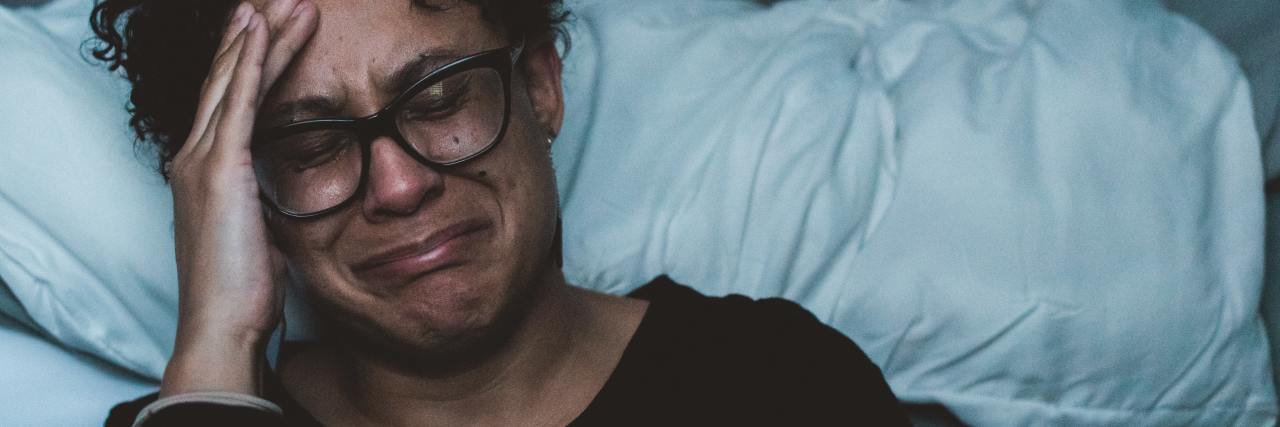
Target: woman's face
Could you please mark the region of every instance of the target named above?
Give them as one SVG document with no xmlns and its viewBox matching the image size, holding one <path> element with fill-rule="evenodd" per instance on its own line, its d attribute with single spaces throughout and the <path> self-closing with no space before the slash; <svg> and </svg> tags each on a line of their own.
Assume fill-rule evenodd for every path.
<svg viewBox="0 0 1280 427">
<path fill-rule="evenodd" d="M 365 193 L 341 210 L 317 219 L 299 220 L 273 215 L 270 222 L 276 243 L 288 258 L 291 271 L 304 280 L 327 317 L 337 325 L 376 344 L 427 353 L 463 352 L 511 325 L 536 282 L 555 268 L 552 251 L 558 208 L 548 137 L 559 130 L 561 110 L 558 57 L 551 46 L 530 46 L 524 53 L 528 65 L 512 75 L 509 125 L 503 139 L 488 153 L 458 166 L 444 168 L 424 167 L 387 136 L 372 141 Z M 273 88 L 261 110 L 259 125 L 271 126 L 320 117 L 364 117 L 379 110 L 404 89 L 400 83 L 407 71 L 415 80 L 454 58 L 510 45 L 481 16 L 479 7 L 465 1 L 441 1 L 442 10 L 419 8 L 407 0 L 315 0 L 321 22 L 309 44 Z M 270 6 L 259 0 L 259 10 Z"/>
</svg>

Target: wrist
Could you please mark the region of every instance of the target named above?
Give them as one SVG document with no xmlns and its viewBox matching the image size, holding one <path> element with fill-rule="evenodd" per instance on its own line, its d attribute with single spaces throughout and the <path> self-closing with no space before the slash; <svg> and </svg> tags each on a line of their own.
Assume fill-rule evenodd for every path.
<svg viewBox="0 0 1280 427">
<path fill-rule="evenodd" d="M 166 367 L 160 393 L 161 397 L 194 392 L 230 392 L 260 396 L 263 353 L 269 335 L 250 330 L 185 328 L 180 325 L 172 357 Z"/>
<path fill-rule="evenodd" d="M 196 321 L 179 320 L 177 334 L 175 342 L 175 353 L 182 347 L 203 347 L 207 350 L 211 347 L 216 350 L 233 350 L 238 352 L 264 349 L 274 331 L 274 326 L 267 328 L 243 325 L 238 325 L 227 319 L 214 318 Z"/>
</svg>

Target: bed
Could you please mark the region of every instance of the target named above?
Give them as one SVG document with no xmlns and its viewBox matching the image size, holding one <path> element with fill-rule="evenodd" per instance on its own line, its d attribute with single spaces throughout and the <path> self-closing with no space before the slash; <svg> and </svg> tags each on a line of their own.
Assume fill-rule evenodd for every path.
<svg viewBox="0 0 1280 427">
<path fill-rule="evenodd" d="M 1277 8 L 1266 2 L 1239 1 L 1236 8 L 1208 8 L 1201 2 L 1024 0 L 1020 1 L 720 0 L 575 0 L 565 72 L 567 120 L 554 151 L 565 222 L 566 274 L 574 284 L 621 294 L 662 273 L 709 293 L 792 298 L 861 344 L 905 402 L 944 407 L 959 422 L 976 425 L 1275 425 L 1278 410 L 1267 320 L 1276 333 L 1276 297 L 1263 302 L 1264 266 L 1280 266 L 1266 249 L 1264 182 L 1274 175 L 1276 82 Z M 15 425 L 98 425 L 106 407 L 154 387 L 173 343 L 175 292 L 169 195 L 144 146 L 133 146 L 123 110 L 128 90 L 120 79 L 85 59 L 87 0 L 9 1 L 0 4 L 0 202 L 0 346 L 0 383 L 17 384 L 0 397 L 0 419 Z M 306 301 L 289 301 L 289 337 L 307 337 Z M 1253 25 L 1229 25 L 1242 15 Z"/>
</svg>

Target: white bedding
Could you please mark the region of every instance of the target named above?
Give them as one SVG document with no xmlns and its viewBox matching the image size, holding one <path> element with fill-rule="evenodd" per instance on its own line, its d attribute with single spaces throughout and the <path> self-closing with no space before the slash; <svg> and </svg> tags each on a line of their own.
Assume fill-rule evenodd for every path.
<svg viewBox="0 0 1280 427">
<path fill-rule="evenodd" d="M 155 391 L 157 384 L 90 357 L 74 353 L 52 344 L 0 314 L 0 383 L 0 424 L 8 426 L 101 426 L 112 405 Z"/>
<path fill-rule="evenodd" d="M 1263 140 L 1263 144 L 1266 175 L 1270 178 L 1280 177 L 1280 113 L 1280 75 L 1280 2 L 1273 0 L 1163 0 L 1171 9 L 1187 16 L 1204 27 L 1236 54 L 1250 82 L 1255 113 L 1256 125 Z"/>
<path fill-rule="evenodd" d="M 176 320 L 176 271 L 171 227 L 172 205 L 168 191 L 145 150 L 135 151 L 127 125 L 127 82 L 88 60 L 81 44 L 91 35 L 87 19 L 92 0 L 58 0 L 0 5 L 0 274 L 33 320 L 67 346 L 96 355 L 138 373 L 159 379 L 170 352 Z"/>
<path fill-rule="evenodd" d="M 1262 171 L 1247 85 L 1233 58 L 1202 30 L 1151 1 L 788 1 L 766 10 L 735 1 L 581 1 L 567 72 L 569 120 L 555 150 L 566 221 L 566 269 L 573 282 L 620 292 L 663 272 L 712 294 L 782 295 L 797 300 L 856 340 L 882 368 L 895 392 L 908 401 L 941 403 L 974 425 L 1271 425 L 1277 409 L 1259 306 L 1263 239 Z"/>
<path fill-rule="evenodd" d="M 1245 85 L 1229 55 L 1198 28 L 1160 8 L 1155 0 L 786 1 L 768 10 L 737 0 L 577 0 L 566 72 L 567 124 L 554 148 L 566 227 L 566 271 L 574 283 L 620 293 L 663 273 L 713 294 L 733 293 L 794 298 L 856 340 L 884 370 L 895 392 L 910 401 L 943 403 L 972 424 L 1274 425 L 1276 405 L 1258 307 L 1262 266 L 1261 162 Z M 0 118 L 0 248 L 0 272 L 33 320 L 68 345 L 156 379 L 171 345 L 175 289 L 168 195 L 124 130 L 123 85 L 79 57 L 89 0 L 0 6 Z M 39 364 L 46 348 L 20 354 L 16 372 L 0 365 L 0 379 L 24 377 L 62 364 Z M 0 346 L 39 344 L 0 334 Z M 32 388 L 26 398 L 59 392 Z M 53 122 L 58 113 L 82 120 Z"/>
<path fill-rule="evenodd" d="M 1200 0 L 1165 0 L 1171 9 L 1183 14 L 1203 26 L 1236 54 L 1250 82 L 1257 126 L 1263 139 L 1264 170 L 1269 180 L 1280 179 L 1280 113 L 1280 60 L 1280 2 L 1273 0 L 1225 0 L 1209 2 Z M 1266 282 L 1263 300 L 1264 319 L 1268 321 L 1276 382 L 1280 385 L 1280 357 L 1275 357 L 1280 351 L 1280 195 L 1272 194 L 1268 206 L 1268 234 Z"/>
</svg>

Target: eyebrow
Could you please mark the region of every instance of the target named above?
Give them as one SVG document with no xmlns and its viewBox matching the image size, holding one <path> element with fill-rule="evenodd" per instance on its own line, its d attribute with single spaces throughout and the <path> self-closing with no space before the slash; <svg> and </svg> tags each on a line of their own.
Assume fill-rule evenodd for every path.
<svg viewBox="0 0 1280 427">
<path fill-rule="evenodd" d="M 312 95 L 277 104 L 269 109 L 260 113 L 259 122 L 269 127 L 281 126 L 299 121 L 328 117 L 338 117 L 343 111 L 341 103 L 332 97 L 321 95 Z M 444 48 L 435 48 L 422 51 L 411 60 L 401 65 L 385 79 L 378 82 L 379 89 L 386 93 L 399 94 L 439 67 L 462 57 L 456 50 Z"/>
<path fill-rule="evenodd" d="M 446 64 L 464 56 L 454 49 L 429 49 L 421 52 L 414 59 L 403 64 L 384 81 L 385 86 L 380 88 L 389 93 L 394 93 L 398 94 L 404 91 L 431 72 Z"/>
<path fill-rule="evenodd" d="M 327 96 L 307 96 L 302 98 L 278 104 L 267 110 L 260 112 L 258 122 L 269 127 L 282 126 L 294 122 L 312 118 L 335 117 L 341 113 L 341 107 L 337 101 Z"/>
</svg>

